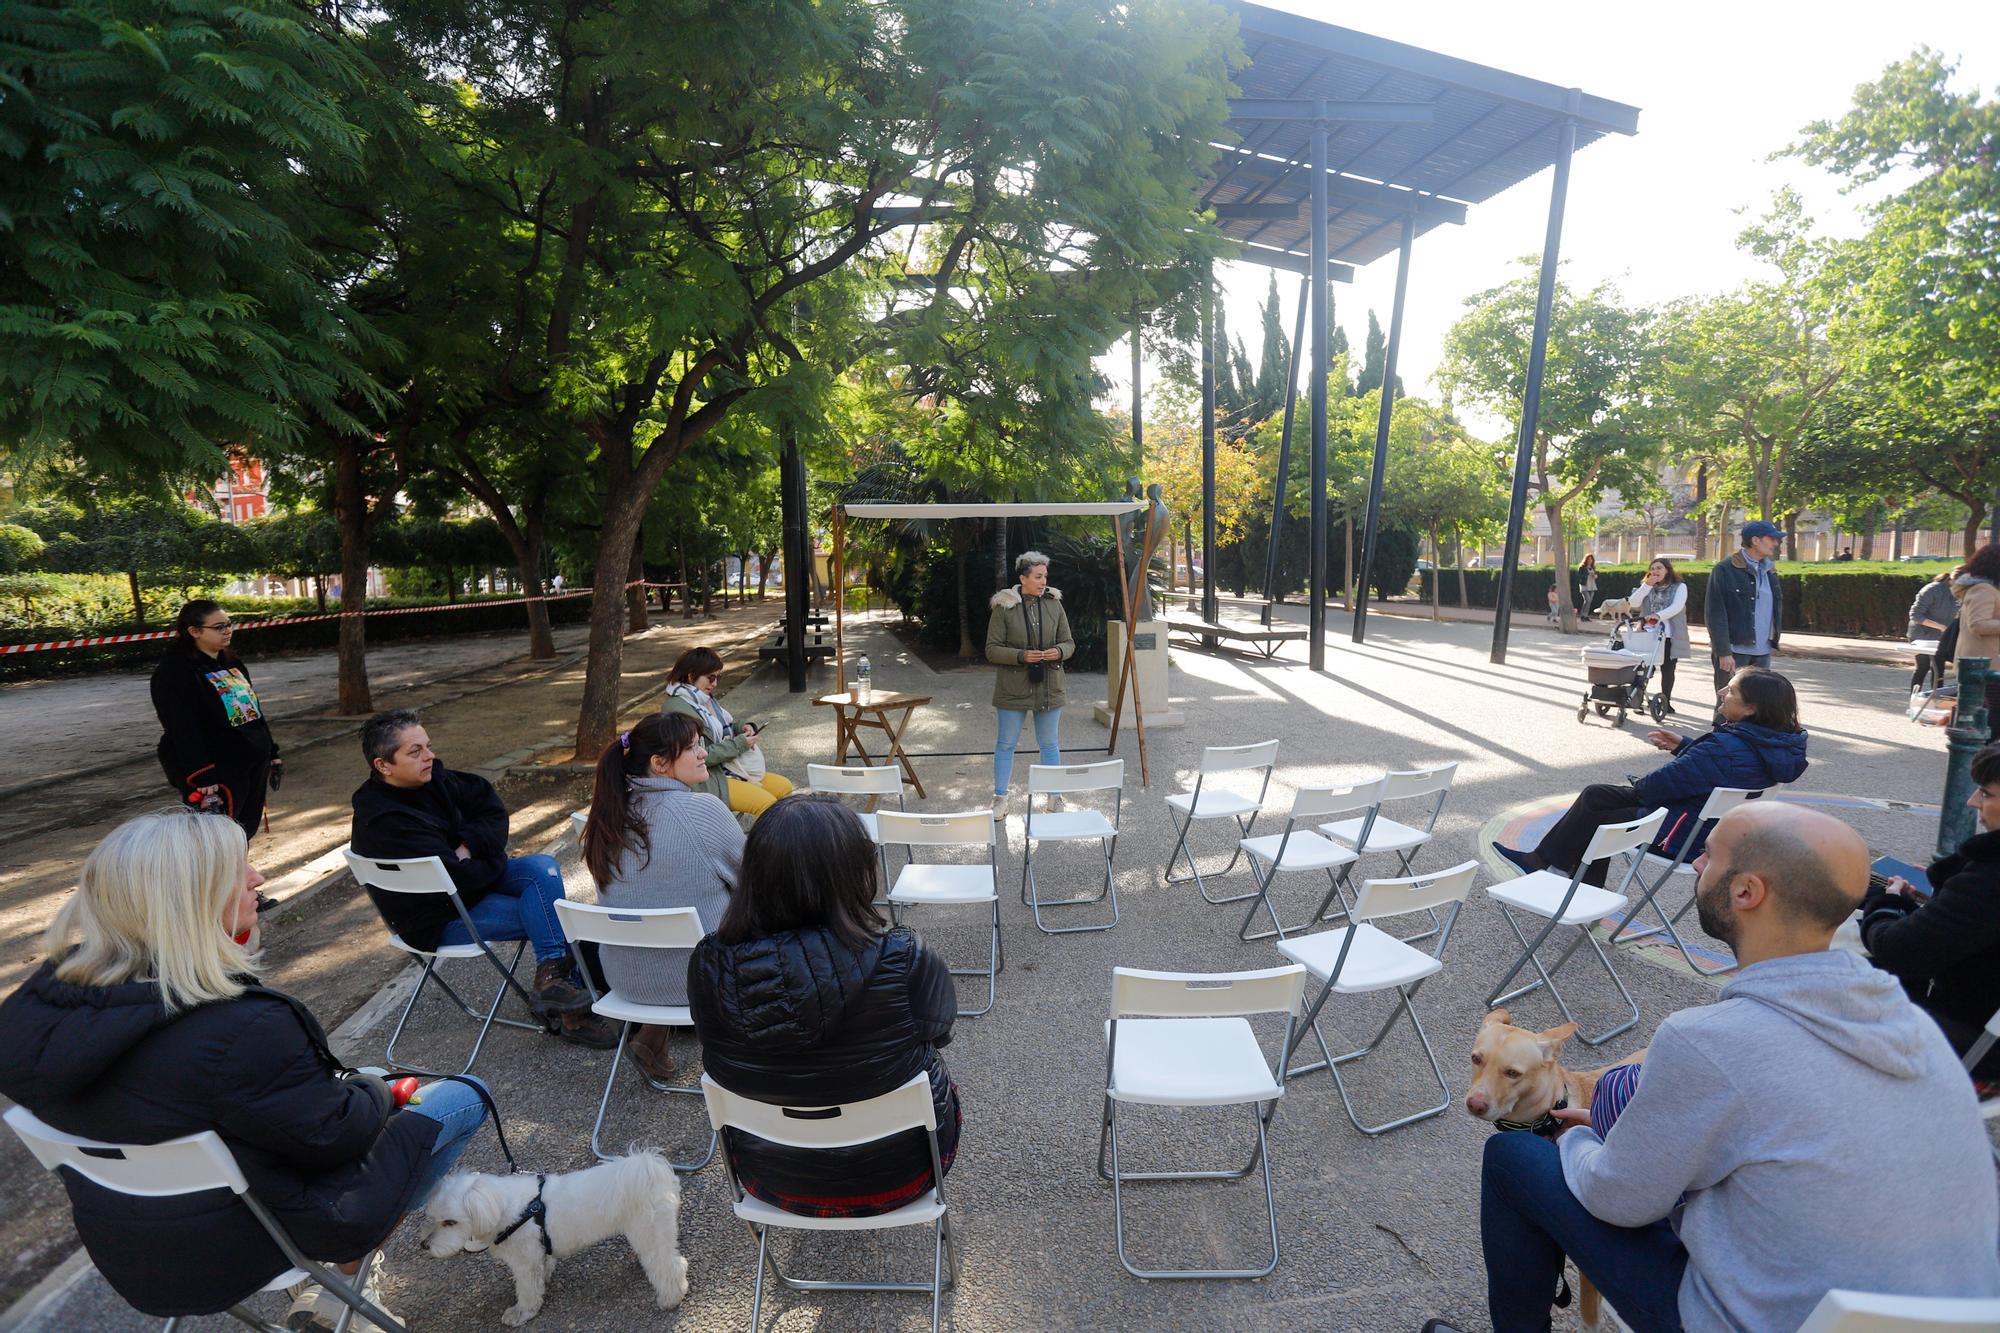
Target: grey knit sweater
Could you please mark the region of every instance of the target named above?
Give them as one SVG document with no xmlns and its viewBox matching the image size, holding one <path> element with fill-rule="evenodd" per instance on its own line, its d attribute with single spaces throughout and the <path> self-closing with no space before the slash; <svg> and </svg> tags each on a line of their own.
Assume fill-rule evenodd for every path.
<svg viewBox="0 0 2000 1333">
<path fill-rule="evenodd" d="M 745 836 L 721 799 L 668 778 L 632 779 L 635 817 L 644 820 L 650 836 L 650 855 L 628 851 L 620 855 L 611 880 L 598 888 L 599 903 L 620 908 L 696 907 L 706 932 L 717 928 L 738 878 Z M 601 955 L 606 978 L 621 997 L 642 1004 L 687 1005 L 687 964 L 691 951 L 605 946 Z"/>
</svg>

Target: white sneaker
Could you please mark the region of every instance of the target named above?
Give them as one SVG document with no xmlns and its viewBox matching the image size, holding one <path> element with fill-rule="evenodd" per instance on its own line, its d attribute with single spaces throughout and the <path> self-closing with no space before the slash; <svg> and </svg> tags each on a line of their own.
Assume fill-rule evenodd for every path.
<svg viewBox="0 0 2000 1333">
<path fill-rule="evenodd" d="M 1009 797 L 1006 793 L 995 793 L 992 802 L 992 813 L 995 820 L 1004 820 L 1006 816 Z"/>
<path fill-rule="evenodd" d="M 289 1292 L 293 1299 L 285 1319 L 285 1327 L 297 1333 L 316 1333 L 334 1328 L 341 1315 L 348 1307 L 334 1294 L 315 1282 L 309 1280 L 294 1285 Z M 362 1296 L 399 1323 L 401 1319 L 383 1300 L 379 1285 L 379 1276 L 382 1266 L 379 1256 L 370 1268 L 367 1279 L 361 1289 Z M 376 1324 L 358 1312 L 348 1325 L 349 1333 L 386 1333 Z"/>
</svg>

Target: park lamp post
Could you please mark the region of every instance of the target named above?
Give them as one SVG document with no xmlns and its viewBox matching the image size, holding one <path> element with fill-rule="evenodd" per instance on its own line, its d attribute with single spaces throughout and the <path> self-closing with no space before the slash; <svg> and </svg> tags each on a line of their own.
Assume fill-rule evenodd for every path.
<svg viewBox="0 0 2000 1333">
<path fill-rule="evenodd" d="M 1958 699 L 1953 721 L 1946 729 L 1948 741 L 1946 778 L 1940 813 L 1936 853 L 1939 859 L 1954 854 L 1975 831 L 1974 816 L 1967 802 L 1974 786 L 1971 770 L 1973 756 L 1988 743 L 1989 724 L 1985 702 L 1985 689 L 1991 659 L 1976 656 L 1957 658 Z"/>
</svg>

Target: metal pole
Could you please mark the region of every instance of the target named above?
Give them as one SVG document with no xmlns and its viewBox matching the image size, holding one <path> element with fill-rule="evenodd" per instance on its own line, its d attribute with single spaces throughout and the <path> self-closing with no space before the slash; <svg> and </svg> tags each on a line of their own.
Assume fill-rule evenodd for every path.
<svg viewBox="0 0 2000 1333">
<path fill-rule="evenodd" d="M 845 689 L 844 664 L 844 510 L 837 501 L 832 507 L 832 562 L 835 593 L 836 647 L 835 657 L 836 673 L 836 693 Z"/>
<path fill-rule="evenodd" d="M 1210 264 L 1204 259 L 1201 271 L 1202 292 L 1200 310 L 1201 366 L 1202 527 L 1202 618 L 1211 624 L 1217 620 L 1216 573 L 1215 421 L 1216 407 L 1214 328 L 1214 291 Z M 1211 637 L 1205 640 L 1211 647 L 1215 641 Z"/>
<path fill-rule="evenodd" d="M 1312 132 L 1312 176 L 1309 274 L 1312 302 L 1310 391 L 1310 453 L 1309 668 L 1315 672 L 1325 670 L 1327 504 L 1327 397 L 1329 309 L 1327 213 L 1329 200 L 1326 174 L 1329 148 L 1329 132 L 1324 99 L 1318 105 Z"/>
<path fill-rule="evenodd" d="M 1535 436 L 1570 167 L 1576 139 L 1575 114 L 1580 106 L 1580 90 L 1570 89 L 1567 98 L 1570 116 L 1560 125 L 1535 314 L 1517 443 L 1507 533 L 1497 591 L 1496 614 L 1490 660 L 1497 664 L 1505 662 L 1511 617 L 1511 594 L 1519 562 L 1519 548 L 1525 517 L 1531 450 Z"/>
<path fill-rule="evenodd" d="M 789 693 L 803 693 L 807 689 L 805 639 L 809 603 L 811 575 L 806 523 L 805 474 L 802 452 L 795 433 L 786 432 L 781 457 L 781 519 L 786 577 L 786 657 Z"/>
<path fill-rule="evenodd" d="M 1297 394 L 1297 381 L 1305 334 L 1305 325 L 1310 293 L 1308 280 L 1301 281 L 1294 336 L 1289 352 L 1284 415 L 1277 468 L 1263 595 L 1268 599 L 1281 600 L 1282 590 L 1275 591 L 1282 529 L 1285 513 L 1285 494 Z"/>
<path fill-rule="evenodd" d="M 1377 546 L 1380 509 L 1394 401 L 1394 389 L 1416 219 L 1413 211 L 1403 221 L 1390 331 L 1385 352 L 1375 444 L 1359 571 L 1360 584 L 1352 620 L 1351 637 L 1355 644 L 1364 643 L 1369 593 L 1368 583 Z"/>
</svg>

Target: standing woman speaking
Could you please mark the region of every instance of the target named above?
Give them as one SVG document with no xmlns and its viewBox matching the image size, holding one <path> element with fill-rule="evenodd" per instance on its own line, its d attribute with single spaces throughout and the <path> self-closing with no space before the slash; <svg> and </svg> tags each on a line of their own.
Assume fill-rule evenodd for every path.
<svg viewBox="0 0 2000 1333">
<path fill-rule="evenodd" d="M 254 836 L 263 818 L 267 788 L 279 785 L 283 764 L 246 666 L 230 649 L 233 627 L 229 614 L 214 600 L 197 599 L 184 604 L 177 617 L 174 638 L 151 678 L 151 700 L 164 732 L 156 751 L 168 779 L 183 802 L 233 818 L 248 838 Z"/>
<path fill-rule="evenodd" d="M 1001 590 L 992 597 L 985 656 L 997 669 L 992 701 L 997 713 L 993 808 L 996 817 L 1004 817 L 1015 752 L 1027 718 L 1031 713 L 1042 765 L 1060 764 L 1059 723 L 1065 696 L 1063 663 L 1075 655 L 1075 645 L 1059 590 L 1048 586 L 1048 555 L 1028 550 L 1016 559 L 1017 588 Z"/>
</svg>

